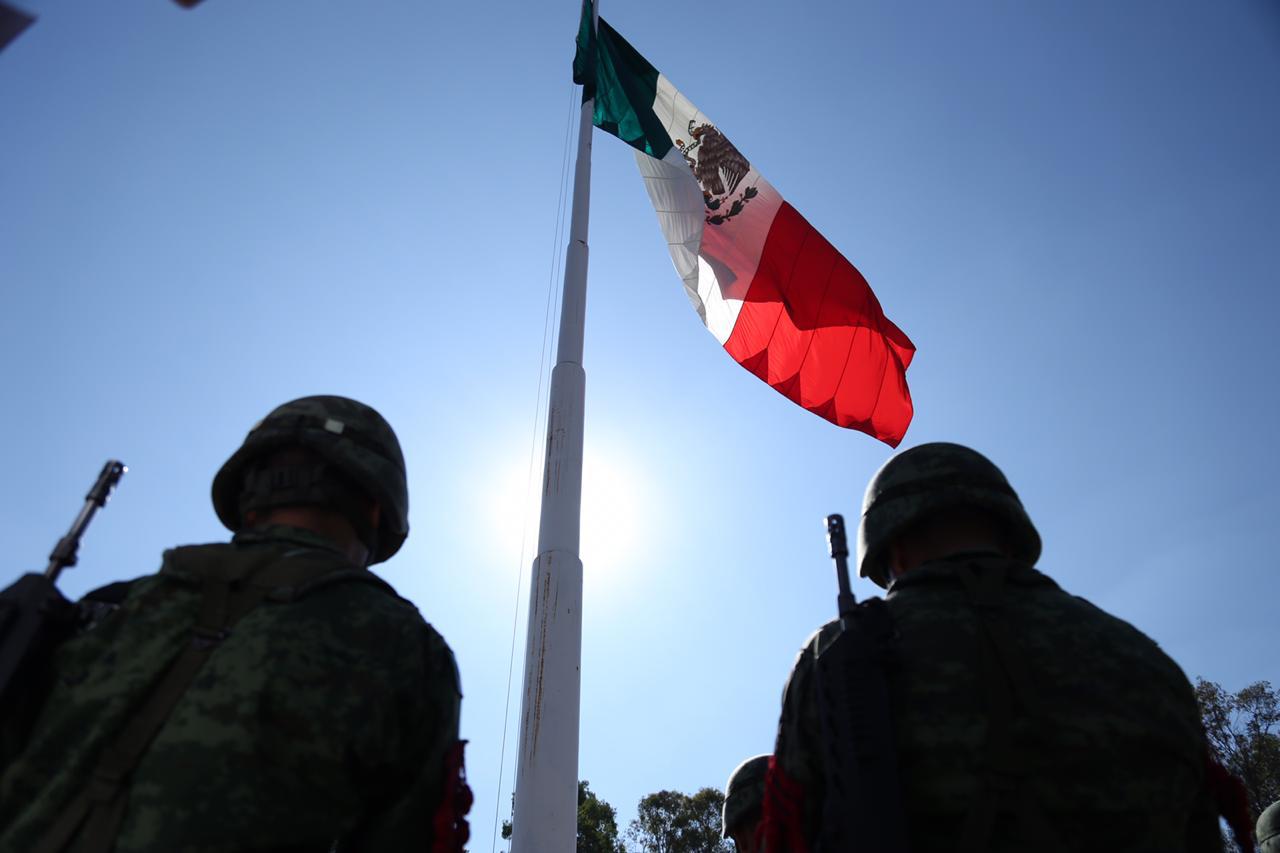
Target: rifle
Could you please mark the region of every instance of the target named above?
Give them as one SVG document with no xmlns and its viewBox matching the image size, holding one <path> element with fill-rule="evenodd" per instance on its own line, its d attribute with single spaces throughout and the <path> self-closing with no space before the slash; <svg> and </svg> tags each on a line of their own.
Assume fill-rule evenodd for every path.
<svg viewBox="0 0 1280 853">
<path fill-rule="evenodd" d="M 85 503 L 67 533 L 55 545 L 43 574 L 27 573 L 0 594 L 0 708 L 10 709 L 24 696 L 41 687 L 48 674 L 48 662 L 55 648 L 76 626 L 76 608 L 57 589 L 56 582 L 63 569 L 76 565 L 80 540 L 97 510 L 106 504 L 112 491 L 127 470 L 124 464 L 116 460 L 108 460 L 86 497 Z"/>
<path fill-rule="evenodd" d="M 851 592 L 847 561 L 849 555 L 843 516 L 834 513 L 825 518 L 829 551 L 835 565 L 838 585 L 837 605 L 841 630 L 827 645 L 818 644 L 815 673 L 822 737 L 828 751 L 823 762 L 826 789 L 822 805 L 821 829 L 815 850 L 827 853 L 856 849 L 887 853 L 904 853 L 908 850 L 884 662 L 893 632 L 892 619 L 882 599 L 873 598 L 859 605 Z"/>
</svg>

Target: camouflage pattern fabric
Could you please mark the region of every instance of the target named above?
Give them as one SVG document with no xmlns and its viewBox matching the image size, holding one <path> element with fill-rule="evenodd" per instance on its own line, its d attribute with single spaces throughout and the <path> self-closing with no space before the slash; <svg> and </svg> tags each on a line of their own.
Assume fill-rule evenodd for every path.
<svg viewBox="0 0 1280 853">
<path fill-rule="evenodd" d="M 889 543 L 917 522 L 941 510 L 954 507 L 967 507 L 983 510 L 1004 523 L 1012 556 L 1033 565 L 1038 559 L 1042 548 L 1038 532 L 1002 471 L 983 455 L 965 446 L 947 442 L 934 442 L 917 446 L 897 454 L 885 462 L 870 481 L 865 492 L 858 531 L 856 557 L 860 576 L 866 577 L 882 588 L 887 588 L 890 578 L 884 562 Z"/>
<path fill-rule="evenodd" d="M 244 474 L 255 460 L 272 451 L 287 447 L 304 447 L 341 469 L 363 492 L 379 502 L 382 511 L 375 552 L 370 555 L 370 564 L 382 562 L 397 552 L 408 535 L 408 511 L 409 503 L 404 455 L 392 427 L 376 410 L 356 400 L 329 394 L 295 399 L 276 408 L 257 424 L 216 474 L 212 486 L 212 500 L 219 519 L 230 531 L 239 532 L 242 522 L 239 500 L 244 484 Z"/>
<path fill-rule="evenodd" d="M 247 614 L 213 652 L 134 771 L 115 852 L 218 853 L 234 851 L 326 851 L 336 850 L 417 851 L 432 849 L 435 813 L 444 793 L 448 756 L 456 750 L 461 696 L 456 668 L 449 647 L 412 606 L 371 576 L 372 583 L 314 581 L 312 590 L 263 602 Z M 121 608 L 59 649 L 56 660 L 57 678 L 25 750 L 0 776 L 0 851 L 31 851 L 86 781 L 100 754 L 189 638 L 201 603 L 200 585 L 182 571 L 186 562 L 224 548 L 232 559 L 262 559 L 263 548 L 278 553 L 280 561 L 330 562 L 335 573 L 351 573 L 352 565 L 321 538 L 300 530 L 280 527 L 238 535 L 232 545 L 195 546 L 168 552 L 161 572 L 133 582 Z"/>
<path fill-rule="evenodd" d="M 941 561 L 920 566 L 893 582 L 886 600 L 897 634 L 886 670 L 910 847 L 916 851 L 953 850 L 971 812 L 986 803 L 996 810 L 984 849 L 991 851 L 1221 851 L 1222 843 L 1205 773 L 1206 749 L 1194 693 L 1183 673 L 1150 639 L 1126 623 L 1061 590 L 1051 579 L 1025 564 L 987 557 Z M 813 678 L 815 660 L 842 628 L 833 621 L 814 634 L 800 653 L 786 688 L 766 806 L 769 853 L 813 847 L 823 796 L 825 751 L 819 740 L 818 699 Z M 1004 566 L 1004 629 L 1020 651 L 1033 700 L 1010 719 L 1012 753 L 1022 770 L 1000 778 L 989 775 L 989 670 L 984 662 L 982 619 L 972 601 L 961 573 L 986 571 L 994 559 Z"/>
<path fill-rule="evenodd" d="M 1259 817 L 1256 826 L 1256 830 L 1259 853 L 1280 853 L 1280 800 L 1265 809 Z"/>
</svg>

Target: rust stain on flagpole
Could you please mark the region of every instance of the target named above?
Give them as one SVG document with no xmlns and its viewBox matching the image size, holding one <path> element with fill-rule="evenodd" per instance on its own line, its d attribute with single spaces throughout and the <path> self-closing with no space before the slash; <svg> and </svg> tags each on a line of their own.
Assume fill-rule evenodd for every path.
<svg viewBox="0 0 1280 853">
<path fill-rule="evenodd" d="M 528 751 L 531 756 L 536 753 L 539 738 L 544 690 L 544 675 L 548 634 L 547 630 L 551 606 L 552 588 L 551 564 L 554 558 L 549 553 L 545 558 L 542 589 L 539 596 L 540 624 L 540 645 L 532 706 L 525 720 L 525 733 L 529 736 L 530 746 Z"/>
</svg>

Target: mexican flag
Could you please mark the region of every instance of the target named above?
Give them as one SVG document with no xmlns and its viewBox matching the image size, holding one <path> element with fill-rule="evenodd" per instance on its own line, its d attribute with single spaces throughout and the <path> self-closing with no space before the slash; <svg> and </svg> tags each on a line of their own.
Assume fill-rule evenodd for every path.
<svg viewBox="0 0 1280 853">
<path fill-rule="evenodd" d="M 723 132 L 602 19 L 593 33 L 591 5 L 586 3 L 578 39 L 573 79 L 584 87 L 584 100 L 595 99 L 593 124 L 631 145 L 685 291 L 706 327 L 737 362 L 797 404 L 842 427 L 860 430 L 897 447 L 914 413 L 904 373 L 916 350 L 905 334 L 887 318 L 865 278 L 772 187 Z"/>
</svg>

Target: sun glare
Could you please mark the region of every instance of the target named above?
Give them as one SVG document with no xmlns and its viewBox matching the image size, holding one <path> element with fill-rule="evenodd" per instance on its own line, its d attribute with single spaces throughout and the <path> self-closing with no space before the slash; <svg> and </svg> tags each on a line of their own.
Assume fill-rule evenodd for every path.
<svg viewBox="0 0 1280 853">
<path fill-rule="evenodd" d="M 619 452 L 590 446 L 585 451 L 583 476 L 580 554 L 587 583 L 594 577 L 615 575 L 643 555 L 640 538 L 645 502 L 642 478 Z M 523 558 L 530 563 L 537 554 L 538 521 L 540 508 L 541 468 L 533 470 L 531 485 L 527 459 L 523 465 L 510 467 L 504 479 L 498 504 L 500 517 L 507 520 L 498 529 L 499 543 L 504 553 L 514 555 L 520 551 L 523 538 Z"/>
<path fill-rule="evenodd" d="M 581 556 L 588 571 L 599 571 L 612 574 L 636 559 L 641 544 L 640 537 L 642 509 L 641 479 L 618 455 L 592 452 L 587 450 L 584 462 L 581 544 Z"/>
</svg>

